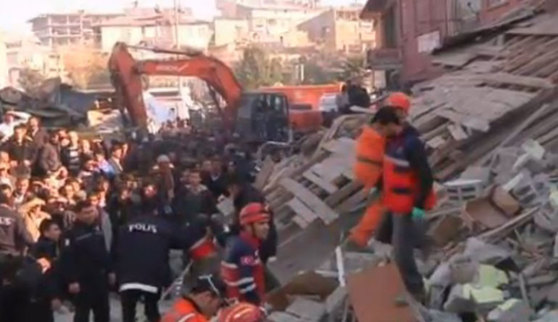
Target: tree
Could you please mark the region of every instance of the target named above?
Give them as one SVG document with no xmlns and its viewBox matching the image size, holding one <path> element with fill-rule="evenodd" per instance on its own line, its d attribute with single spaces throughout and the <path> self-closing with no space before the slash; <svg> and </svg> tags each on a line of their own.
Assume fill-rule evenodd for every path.
<svg viewBox="0 0 558 322">
<path fill-rule="evenodd" d="M 29 68 L 25 68 L 20 71 L 18 80 L 19 84 L 23 90 L 27 93 L 32 94 L 36 92 L 36 91 L 46 79 L 46 77 L 36 70 Z"/>
<path fill-rule="evenodd" d="M 356 76 L 362 75 L 364 71 L 365 61 L 364 56 L 350 56 L 340 62 L 340 67 L 341 71 L 340 76 L 341 80 L 345 80 L 350 79 Z"/>
<path fill-rule="evenodd" d="M 281 61 L 277 58 L 270 59 L 267 54 L 261 47 L 251 46 L 244 49 L 242 59 L 235 67 L 235 74 L 244 87 L 248 89 L 256 89 L 262 86 L 270 86 L 282 81 L 282 66 Z"/>
<path fill-rule="evenodd" d="M 89 46 L 81 45 L 71 45 L 58 49 L 65 69 L 68 73 L 69 78 L 72 80 L 74 86 L 84 89 L 93 82 L 98 82 L 102 79 L 106 78 L 107 84 L 109 81 L 108 76 L 107 65 L 108 57 L 100 52 L 96 49 Z"/>
</svg>

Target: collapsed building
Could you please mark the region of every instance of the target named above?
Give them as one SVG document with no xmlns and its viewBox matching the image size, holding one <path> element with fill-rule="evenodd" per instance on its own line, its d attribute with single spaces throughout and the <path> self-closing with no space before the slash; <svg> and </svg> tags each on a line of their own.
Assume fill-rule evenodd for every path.
<svg viewBox="0 0 558 322">
<path fill-rule="evenodd" d="M 341 321 L 351 317 L 359 321 L 554 321 L 558 318 L 558 260 L 558 188 L 556 178 L 558 171 L 558 32 L 555 12 L 531 12 L 473 32 L 440 49 L 432 60 L 446 71 L 438 78 L 414 86 L 412 122 L 422 133 L 437 182 L 436 189 L 440 200 L 438 208 L 428 214 L 429 228 L 428 235 L 437 246 L 437 250 L 419 263 L 421 272 L 427 281 L 429 300 L 426 306 L 411 302 L 407 307 L 396 307 L 394 298 L 404 290 L 397 268 L 387 260 L 389 247 L 373 242 L 374 254 L 343 253 L 339 247 L 346 231 L 357 221 L 366 205 L 366 194 L 352 176 L 355 138 L 368 116 L 356 115 L 340 117 L 328 131 L 308 137 L 301 148 L 302 152 L 278 163 L 268 160 L 263 165 L 256 183 L 261 188 L 275 213 L 281 238 L 277 260 L 269 265 L 286 286 L 270 295 L 269 300 L 276 310 L 269 318 L 273 321 Z M 226 213 L 226 204 L 220 208 Z"/>
</svg>

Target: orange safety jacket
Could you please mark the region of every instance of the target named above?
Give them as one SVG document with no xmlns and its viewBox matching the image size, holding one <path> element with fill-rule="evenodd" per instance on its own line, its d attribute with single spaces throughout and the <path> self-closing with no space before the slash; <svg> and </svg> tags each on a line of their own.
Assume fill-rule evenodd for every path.
<svg viewBox="0 0 558 322">
<path fill-rule="evenodd" d="M 386 147 L 383 165 L 383 201 L 385 206 L 391 213 L 401 215 L 406 215 L 411 213 L 415 205 L 415 201 L 419 186 L 417 175 L 415 171 L 411 166 L 405 155 L 405 151 L 402 140 L 396 139 L 392 141 L 389 141 Z M 436 197 L 432 188 L 424 204 L 424 210 L 430 210 L 436 205 Z"/>
<path fill-rule="evenodd" d="M 165 314 L 161 320 L 161 322 L 208 322 L 208 319 L 202 315 L 191 300 L 185 298 L 181 298 L 175 302 L 173 306 L 169 312 Z"/>
<path fill-rule="evenodd" d="M 370 126 L 365 126 L 360 136 L 358 137 L 356 145 L 356 162 L 353 169 L 355 176 L 368 190 L 376 185 L 382 174 L 382 168 L 385 146 L 385 138 Z"/>
</svg>

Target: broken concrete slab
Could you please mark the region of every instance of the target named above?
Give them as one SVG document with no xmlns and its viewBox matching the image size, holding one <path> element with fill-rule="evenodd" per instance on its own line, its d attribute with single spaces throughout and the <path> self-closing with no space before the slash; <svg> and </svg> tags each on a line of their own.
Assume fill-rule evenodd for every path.
<svg viewBox="0 0 558 322">
<path fill-rule="evenodd" d="M 473 260 L 480 263 L 485 264 L 496 264 L 511 256 L 511 251 L 503 247 L 502 247 L 487 243 L 475 237 L 467 238 L 465 250 L 462 254 L 469 256 Z"/>
<path fill-rule="evenodd" d="M 290 314 L 305 321 L 320 322 L 326 315 L 326 306 L 325 304 L 299 297 L 287 308 L 286 313 Z"/>
<path fill-rule="evenodd" d="M 462 322 L 462 320 L 457 314 L 435 310 L 430 309 L 426 314 L 429 322 Z"/>
<path fill-rule="evenodd" d="M 506 273 L 492 266 L 488 265 L 479 265 L 478 269 L 478 273 L 475 279 L 475 285 L 486 287 L 492 287 L 496 288 L 508 283 L 509 281 Z"/>
<path fill-rule="evenodd" d="M 532 312 L 528 305 L 522 301 L 517 299 L 511 299 L 501 304 L 489 313 L 487 319 L 491 322 L 522 322 L 529 321 Z"/>
<path fill-rule="evenodd" d="M 463 285 L 454 285 L 451 289 L 447 299 L 443 307 L 444 311 L 461 314 L 459 313 L 475 312 L 476 308 L 476 305 L 470 294 L 466 293 Z"/>
<path fill-rule="evenodd" d="M 494 206 L 489 196 L 479 198 L 466 202 L 462 212 L 462 217 L 467 226 L 472 230 L 478 225 L 479 225 L 485 228 L 493 229 L 504 225 L 509 219 L 501 210 Z"/>
<path fill-rule="evenodd" d="M 558 302 L 558 283 L 554 285 L 548 290 L 548 292 L 546 298 L 547 301 L 557 304 Z"/>
<path fill-rule="evenodd" d="M 451 285 L 452 283 L 452 273 L 451 268 L 449 262 L 443 262 L 438 266 L 434 272 L 430 277 L 429 281 L 430 285 L 440 287 L 443 289 Z"/>
<path fill-rule="evenodd" d="M 468 298 L 473 300 L 476 305 L 478 310 L 489 310 L 495 307 L 504 301 L 504 293 L 500 290 L 496 288 L 492 287 L 487 287 L 470 284 L 465 284 L 467 285 L 463 285 L 463 292 Z"/>
<path fill-rule="evenodd" d="M 532 322 L 553 322 L 558 321 L 558 310 L 554 310 L 546 313 L 544 315 L 540 316 L 540 318 Z"/>
<path fill-rule="evenodd" d="M 442 247 L 446 245 L 449 242 L 457 237 L 463 223 L 462 219 L 456 216 L 450 215 L 445 215 L 432 225 L 431 226 L 427 234 L 435 243 L 437 246 Z"/>
<path fill-rule="evenodd" d="M 451 284 L 465 284 L 473 282 L 477 275 L 479 266 L 477 262 L 473 261 L 469 256 L 461 254 L 457 254 L 450 259 L 450 270 Z"/>
</svg>

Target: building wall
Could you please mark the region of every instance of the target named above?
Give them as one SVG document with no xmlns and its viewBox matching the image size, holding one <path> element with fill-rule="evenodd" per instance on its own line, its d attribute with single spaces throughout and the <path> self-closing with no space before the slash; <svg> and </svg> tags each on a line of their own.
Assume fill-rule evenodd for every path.
<svg viewBox="0 0 558 322">
<path fill-rule="evenodd" d="M 175 33 L 175 26 L 101 26 L 101 50 L 107 53 L 111 52 L 113 47 L 116 42 L 124 42 L 133 45 L 137 45 L 144 41 L 153 41 L 161 43 L 168 43 L 173 44 L 176 42 Z M 187 24 L 178 26 L 179 43 L 184 46 L 190 46 L 205 50 L 208 46 L 210 40 L 212 36 L 212 31 L 209 24 L 205 23 L 201 24 Z"/>
<path fill-rule="evenodd" d="M 480 19 L 482 23 L 489 23 L 499 19 L 501 17 L 512 10 L 518 7 L 524 3 L 531 2 L 527 0 L 479 0 L 482 1 L 482 10 L 480 15 Z"/>
<path fill-rule="evenodd" d="M 265 7 L 258 8 L 238 6 L 237 11 L 238 18 L 248 20 L 251 34 L 253 40 L 263 42 L 280 42 L 282 35 L 295 29 L 301 23 L 319 15 L 324 10 L 304 9 L 289 7 L 284 8 L 276 7 L 265 8 Z"/>
<path fill-rule="evenodd" d="M 301 24 L 299 28 L 307 32 L 310 40 L 316 43 L 324 45 L 328 50 L 337 51 L 362 51 L 363 49 L 375 47 L 376 36 L 373 22 L 360 20 L 357 11 L 339 11 L 331 9 L 308 21 Z M 354 13 L 354 15 L 347 16 L 348 13 Z"/>
<path fill-rule="evenodd" d="M 249 38 L 249 24 L 247 20 L 236 19 L 216 18 L 214 21 L 214 46 L 221 46 L 229 43 L 238 42 Z"/>
<path fill-rule="evenodd" d="M 7 63 L 7 50 L 3 35 L 0 32 L 0 88 L 2 88 L 8 85 L 9 71 Z"/>
</svg>

